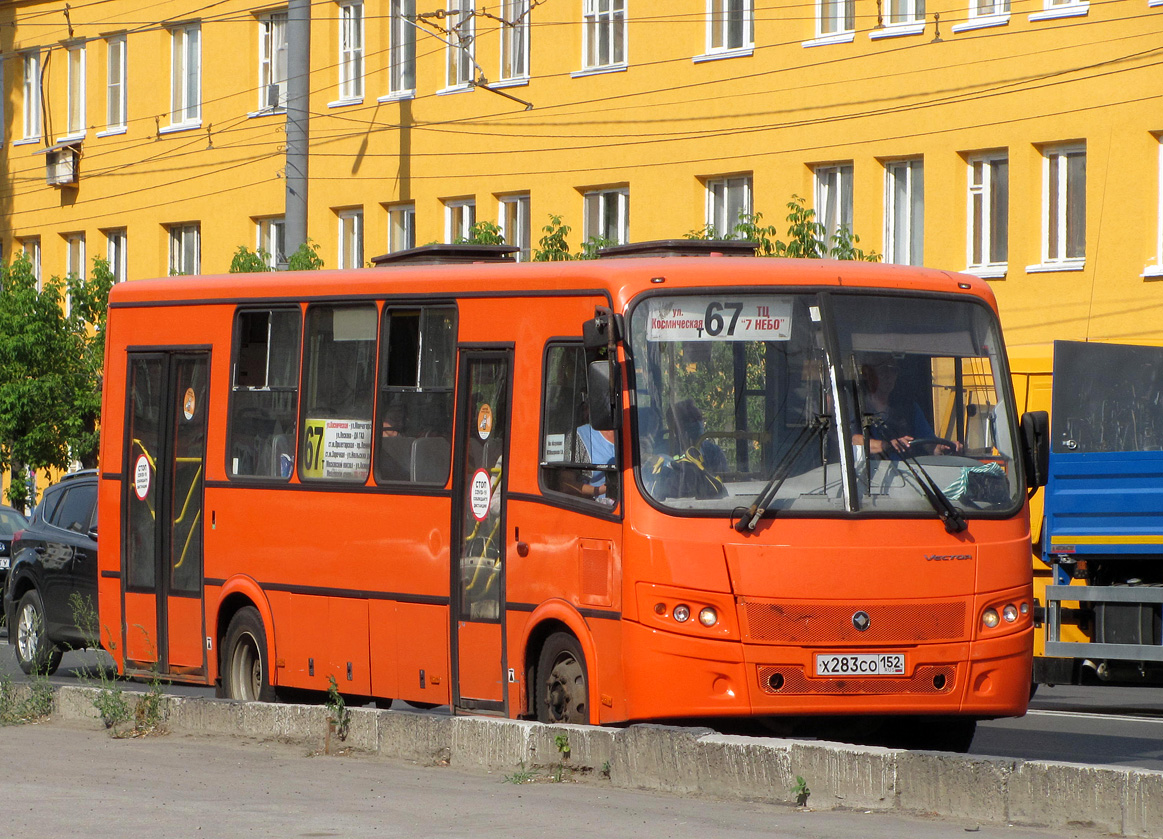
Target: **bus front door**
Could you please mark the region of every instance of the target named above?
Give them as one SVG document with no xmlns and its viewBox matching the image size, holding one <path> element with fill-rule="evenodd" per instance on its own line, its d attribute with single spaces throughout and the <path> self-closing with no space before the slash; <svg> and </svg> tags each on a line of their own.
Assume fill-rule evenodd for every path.
<svg viewBox="0 0 1163 839">
<path fill-rule="evenodd" d="M 122 602 L 123 612 L 122 640 L 127 672 L 194 675 L 207 674 L 203 600 L 203 490 L 210 354 L 206 351 L 130 352 L 128 368 L 126 457 L 123 486 Z"/>
<path fill-rule="evenodd" d="M 459 400 L 456 456 L 454 466 L 452 539 L 450 555 L 452 567 L 452 704 L 454 709 L 507 712 L 505 641 L 505 497 L 510 414 L 512 351 L 508 350 L 461 350 L 458 377 Z"/>
</svg>

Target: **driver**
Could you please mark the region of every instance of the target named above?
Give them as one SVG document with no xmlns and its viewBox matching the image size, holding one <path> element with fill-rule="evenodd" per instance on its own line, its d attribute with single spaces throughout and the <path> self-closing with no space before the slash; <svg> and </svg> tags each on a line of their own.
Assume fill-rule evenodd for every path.
<svg viewBox="0 0 1163 839">
<path fill-rule="evenodd" d="M 889 353 L 869 354 L 860 365 L 860 386 L 862 390 L 862 407 L 865 412 L 874 415 L 871 431 L 871 439 L 866 441 L 863 433 L 854 434 L 852 441 L 855 446 L 866 446 L 870 455 L 884 458 L 907 452 L 915 440 L 935 437 L 935 433 L 920 407 L 914 402 L 910 402 L 906 409 L 901 409 L 900 400 L 891 400 L 900 369 L 897 360 Z M 959 442 L 942 441 L 933 446 L 933 454 L 942 455 L 962 449 Z"/>
</svg>

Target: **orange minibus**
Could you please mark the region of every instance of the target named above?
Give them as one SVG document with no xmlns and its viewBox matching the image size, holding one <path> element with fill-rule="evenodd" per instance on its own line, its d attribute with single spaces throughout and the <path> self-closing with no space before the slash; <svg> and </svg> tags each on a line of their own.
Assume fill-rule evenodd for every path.
<svg viewBox="0 0 1163 839">
<path fill-rule="evenodd" d="M 670 241 L 612 248 L 593 261 L 517 264 L 504 247 L 430 246 L 384 257 L 369 269 L 170 278 L 117 285 L 110 295 L 101 435 L 99 610 L 104 644 L 123 674 L 216 686 L 221 697 L 257 701 L 335 686 L 346 697 L 569 723 L 732 717 L 890 719 L 951 748 L 967 748 L 977 719 L 1023 714 L 1030 691 L 1033 608 L 1027 490 L 1036 486 L 1044 434 L 1035 415 L 1019 423 L 993 294 L 980 279 L 941 271 L 879 264 L 734 256 L 740 243 Z"/>
</svg>

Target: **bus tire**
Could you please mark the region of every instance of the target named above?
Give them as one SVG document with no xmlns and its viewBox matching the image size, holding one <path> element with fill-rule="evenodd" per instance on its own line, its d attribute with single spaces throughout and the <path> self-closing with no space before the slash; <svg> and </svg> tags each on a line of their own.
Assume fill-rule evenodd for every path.
<svg viewBox="0 0 1163 839">
<path fill-rule="evenodd" d="M 579 642 L 570 633 L 558 632 L 549 636 L 542 648 L 538 660 L 536 688 L 536 712 L 538 721 L 545 723 L 590 724 L 587 668 Z"/>
<path fill-rule="evenodd" d="M 18 663 L 24 673 L 45 676 L 53 675 L 59 667 L 63 654 L 61 649 L 48 640 L 46 631 L 45 614 L 41 598 L 35 589 L 30 589 L 21 598 L 16 612 L 15 627 L 9 631 L 14 633 L 13 640 Z"/>
<path fill-rule="evenodd" d="M 230 621 L 222 648 L 222 658 L 220 670 L 223 697 L 236 700 L 272 702 L 276 700 L 276 694 L 270 682 L 266 635 L 260 615 L 254 607 L 248 606 L 239 610 Z"/>
</svg>

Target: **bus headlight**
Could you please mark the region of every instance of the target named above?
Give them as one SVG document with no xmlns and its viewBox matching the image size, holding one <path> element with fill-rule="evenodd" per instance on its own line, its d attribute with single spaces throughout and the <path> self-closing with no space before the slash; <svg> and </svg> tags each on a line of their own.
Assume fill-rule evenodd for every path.
<svg viewBox="0 0 1163 839">
<path fill-rule="evenodd" d="M 989 608 L 982 614 L 982 623 L 988 628 L 993 628 L 999 625 L 1000 619 L 998 612 L 994 608 Z"/>
<path fill-rule="evenodd" d="M 718 622 L 718 616 L 716 612 L 713 608 L 708 606 L 700 610 L 699 615 L 699 622 L 706 627 L 712 627 Z"/>
<path fill-rule="evenodd" d="M 684 604 L 681 604 L 674 607 L 672 614 L 673 619 L 680 623 L 685 623 L 690 617 L 690 607 Z"/>
<path fill-rule="evenodd" d="M 1002 615 L 1003 619 L 1008 623 L 1012 623 L 1016 621 L 1018 617 L 1018 609 L 1012 604 L 1008 604 L 1003 608 Z"/>
</svg>

